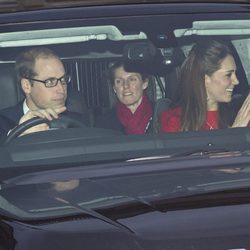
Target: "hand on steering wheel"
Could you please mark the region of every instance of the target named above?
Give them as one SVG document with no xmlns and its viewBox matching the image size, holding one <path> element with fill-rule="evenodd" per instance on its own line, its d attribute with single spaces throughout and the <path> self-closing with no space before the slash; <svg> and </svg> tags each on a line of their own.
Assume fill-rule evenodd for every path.
<svg viewBox="0 0 250 250">
<path fill-rule="evenodd" d="M 48 124 L 50 128 L 54 128 L 58 129 L 63 128 L 75 128 L 86 127 L 86 125 L 85 125 L 79 121 L 73 118 L 62 115 L 60 115 L 58 119 L 54 119 L 51 121 L 48 120 L 48 119 L 37 117 L 35 117 L 24 122 L 18 125 L 9 133 L 5 142 L 6 145 L 8 143 L 19 136 L 25 131 L 30 128 L 40 124 L 44 123 Z"/>
</svg>

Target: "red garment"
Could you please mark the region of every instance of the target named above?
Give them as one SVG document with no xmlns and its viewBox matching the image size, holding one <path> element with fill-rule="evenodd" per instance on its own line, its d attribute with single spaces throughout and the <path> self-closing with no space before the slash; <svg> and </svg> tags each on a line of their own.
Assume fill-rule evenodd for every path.
<svg viewBox="0 0 250 250">
<path fill-rule="evenodd" d="M 144 134 L 146 131 L 149 125 L 150 121 L 152 117 L 152 106 L 147 96 L 145 95 L 144 95 L 141 103 L 133 114 L 129 108 L 125 105 L 119 102 L 117 105 L 117 109 L 116 110 L 118 119 L 124 127 L 126 135 L 127 134 Z"/>
<path fill-rule="evenodd" d="M 160 120 L 161 128 L 161 132 L 180 132 L 181 130 L 181 117 L 182 109 L 179 107 L 163 112 L 161 115 Z M 208 111 L 207 114 L 207 118 L 205 123 L 204 124 L 203 129 L 206 130 L 214 129 L 218 129 L 217 111 Z"/>
<path fill-rule="evenodd" d="M 161 131 L 162 132 L 179 132 L 181 128 L 181 120 L 180 122 L 181 116 L 181 112 L 182 112 L 180 107 L 178 107 L 161 113 L 160 119 Z"/>
<path fill-rule="evenodd" d="M 207 114 L 207 116 L 205 124 L 203 126 L 203 130 L 207 130 L 218 129 L 218 122 L 217 113 L 219 112 L 215 111 L 208 111 Z"/>
</svg>

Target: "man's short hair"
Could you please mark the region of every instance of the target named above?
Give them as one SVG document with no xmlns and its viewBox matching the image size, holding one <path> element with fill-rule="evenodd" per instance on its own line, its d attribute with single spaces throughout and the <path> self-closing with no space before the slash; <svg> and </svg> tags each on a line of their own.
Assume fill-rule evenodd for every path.
<svg viewBox="0 0 250 250">
<path fill-rule="evenodd" d="M 57 59 L 60 60 L 59 56 L 56 53 L 49 49 L 44 47 L 38 47 L 36 48 L 32 48 L 21 53 L 16 59 L 15 69 L 18 82 L 20 82 L 22 78 L 34 78 L 37 74 L 34 69 L 36 61 L 39 58 L 50 58 L 52 57 Z"/>
</svg>

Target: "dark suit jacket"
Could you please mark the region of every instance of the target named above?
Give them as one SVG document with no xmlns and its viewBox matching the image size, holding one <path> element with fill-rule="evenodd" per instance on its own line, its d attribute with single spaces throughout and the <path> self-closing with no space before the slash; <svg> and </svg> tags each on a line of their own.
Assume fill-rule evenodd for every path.
<svg viewBox="0 0 250 250">
<path fill-rule="evenodd" d="M 13 121 L 5 117 L 0 114 L 0 145 L 5 141 L 8 131 L 15 126 L 15 122 L 14 124 Z"/>
<path fill-rule="evenodd" d="M 5 141 L 8 132 L 17 125 L 18 125 L 20 118 L 24 115 L 23 108 L 23 101 L 22 101 L 17 104 L 17 105 L 0 110 L 0 144 Z M 62 114 L 71 118 L 76 119 L 85 124 L 88 125 L 89 120 L 88 117 L 84 117 L 83 115 L 73 112 L 70 112 L 66 110 L 66 111 L 62 113 Z"/>
<path fill-rule="evenodd" d="M 0 111 L 0 116 L 4 117 L 5 118 L 13 123 L 12 125 L 16 126 L 18 123 L 21 117 L 24 115 L 23 110 L 23 102 L 19 102 L 17 105 L 6 108 Z M 12 127 L 8 129 L 11 130 L 9 129 L 14 128 Z"/>
</svg>

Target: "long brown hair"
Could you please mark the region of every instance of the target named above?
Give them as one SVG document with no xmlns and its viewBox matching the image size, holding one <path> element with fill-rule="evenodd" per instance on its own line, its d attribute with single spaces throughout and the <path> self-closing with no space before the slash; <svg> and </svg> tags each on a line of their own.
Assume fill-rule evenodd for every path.
<svg viewBox="0 0 250 250">
<path fill-rule="evenodd" d="M 182 131 L 194 131 L 201 130 L 206 120 L 207 112 L 207 97 L 205 85 L 205 75 L 211 76 L 214 72 L 220 69 L 221 63 L 226 56 L 231 55 L 231 53 L 228 46 L 218 41 L 212 40 L 208 40 L 204 41 L 201 41 L 194 45 L 185 61 L 182 66 L 180 80 L 181 87 L 180 106 L 182 107 L 181 128 Z M 225 104 L 219 104 L 218 115 L 218 124 L 220 128 L 227 127 L 228 123 L 223 111 L 222 110 L 222 106 L 225 106 Z"/>
</svg>

